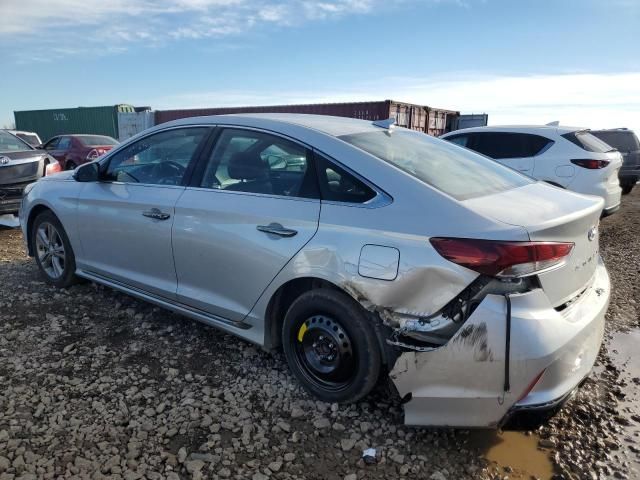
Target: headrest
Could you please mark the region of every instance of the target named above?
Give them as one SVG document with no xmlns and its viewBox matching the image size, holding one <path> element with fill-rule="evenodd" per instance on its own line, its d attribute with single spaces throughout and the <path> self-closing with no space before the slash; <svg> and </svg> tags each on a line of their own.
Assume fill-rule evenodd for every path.
<svg viewBox="0 0 640 480">
<path fill-rule="evenodd" d="M 265 177 L 268 172 L 268 167 L 258 154 L 254 153 L 239 152 L 233 155 L 229 161 L 228 170 L 228 174 L 230 178 L 240 180 L 253 180 Z"/>
</svg>

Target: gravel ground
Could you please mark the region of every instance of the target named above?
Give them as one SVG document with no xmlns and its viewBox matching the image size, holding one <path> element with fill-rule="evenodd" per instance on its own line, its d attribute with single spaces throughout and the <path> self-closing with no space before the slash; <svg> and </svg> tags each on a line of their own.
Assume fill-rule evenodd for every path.
<svg viewBox="0 0 640 480">
<path fill-rule="evenodd" d="M 268 354 L 243 341 L 100 286 L 85 283 L 64 291 L 49 287 L 40 280 L 34 262 L 24 255 L 20 231 L 0 228 L 0 451 L 0 480 L 16 478 L 136 478 L 341 479 L 424 478 L 434 480 L 469 478 L 504 478 L 513 469 L 488 463 L 476 441 L 471 447 L 469 432 L 461 430 L 404 428 L 401 407 L 383 388 L 358 405 L 340 406 L 314 401 L 294 382 L 280 353 Z M 629 469 L 633 452 L 621 447 L 624 430 L 633 420 L 619 412 L 618 403 L 634 385 L 619 382 L 619 367 L 612 362 L 604 346 L 596 370 L 576 396 L 555 418 L 535 433 L 555 463 L 557 478 L 634 478 Z M 626 197 L 622 212 L 601 221 L 601 248 L 615 285 L 608 321 L 608 334 L 638 326 L 640 227 L 640 190 Z M 371 447 L 377 448 L 376 464 L 366 465 L 361 458 L 362 450 Z"/>
</svg>

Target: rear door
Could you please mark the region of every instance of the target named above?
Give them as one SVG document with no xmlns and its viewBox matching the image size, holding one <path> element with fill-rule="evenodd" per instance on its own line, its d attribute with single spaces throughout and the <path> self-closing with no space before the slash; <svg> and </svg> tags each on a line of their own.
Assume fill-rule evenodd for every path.
<svg viewBox="0 0 640 480">
<path fill-rule="evenodd" d="M 106 169 L 100 182 L 85 183 L 78 200 L 78 231 L 82 248 L 77 258 L 78 268 L 94 274 L 174 301 L 177 284 L 171 241 L 175 204 L 184 191 L 184 184 L 194 161 L 201 150 L 211 129 L 206 127 L 186 127 L 165 130 L 145 137 L 117 152 L 107 159 Z"/>
<path fill-rule="evenodd" d="M 178 282 L 177 297 L 179 301 L 192 307 L 232 321 L 241 321 L 249 312 L 264 290 L 283 267 L 317 232 L 320 209 L 317 181 L 310 152 L 305 146 L 278 135 L 252 130 L 230 128 L 221 130 L 211 156 L 201 166 L 193 181 L 176 204 L 173 232 L 173 249 Z"/>
</svg>

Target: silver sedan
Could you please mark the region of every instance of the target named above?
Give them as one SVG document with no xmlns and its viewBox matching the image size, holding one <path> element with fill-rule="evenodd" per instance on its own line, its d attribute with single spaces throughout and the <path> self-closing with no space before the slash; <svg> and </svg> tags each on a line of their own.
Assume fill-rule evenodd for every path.
<svg viewBox="0 0 640 480">
<path fill-rule="evenodd" d="M 27 188 L 21 210 L 21 222 L 29 253 L 34 256 L 45 280 L 63 289 L 81 278 L 101 283 L 234 334 L 268 349 L 282 348 L 294 377 L 314 396 L 326 402 L 354 402 L 367 395 L 378 381 L 390 378 L 404 401 L 406 423 L 416 425 L 499 426 L 512 417 L 558 407 L 590 372 L 601 344 L 610 291 L 609 277 L 598 253 L 598 224 L 603 200 L 547 186 L 456 145 L 382 122 L 307 115 L 268 114 L 193 118 L 160 125 L 123 143 L 96 162 L 40 180 Z"/>
</svg>

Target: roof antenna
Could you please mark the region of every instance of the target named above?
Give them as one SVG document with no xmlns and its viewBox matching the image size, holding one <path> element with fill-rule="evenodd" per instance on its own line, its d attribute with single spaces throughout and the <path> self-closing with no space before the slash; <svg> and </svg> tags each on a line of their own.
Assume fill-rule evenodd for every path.
<svg viewBox="0 0 640 480">
<path fill-rule="evenodd" d="M 557 126 L 555 127 L 559 126 L 560 122 L 558 121 L 554 121 L 547 123 L 546 126 Z"/>
<path fill-rule="evenodd" d="M 373 122 L 373 125 L 386 129 L 391 130 L 395 127 L 395 118 L 391 117 L 390 118 L 382 120 L 378 120 Z"/>
</svg>

